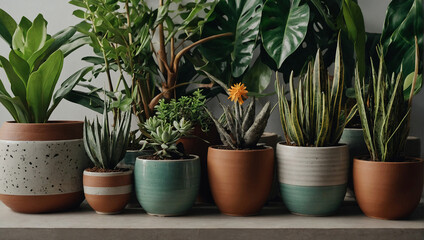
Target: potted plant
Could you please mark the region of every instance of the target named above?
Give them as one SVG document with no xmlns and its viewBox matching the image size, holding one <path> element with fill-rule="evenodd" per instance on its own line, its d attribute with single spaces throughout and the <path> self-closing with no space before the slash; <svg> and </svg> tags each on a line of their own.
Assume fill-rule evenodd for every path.
<svg viewBox="0 0 424 240">
<path fill-rule="evenodd" d="M 192 123 L 183 118 L 178 121 L 168 122 L 154 116 L 148 119 L 142 126 L 142 130 L 147 138 L 144 147 L 150 147 L 156 152 L 150 156 L 140 156 L 136 159 L 135 170 L 135 187 L 137 198 L 143 208 L 149 215 L 162 216 L 176 216 L 185 214 L 192 206 L 197 196 L 200 182 L 200 161 L 198 156 L 192 155 L 185 155 L 182 148 L 177 143 L 178 139 L 189 134 L 192 129 Z"/>
<path fill-rule="evenodd" d="M 408 99 L 404 100 L 403 88 L 405 79 L 402 75 L 402 71 L 391 74 L 387 72 L 382 49 L 378 49 L 380 60 L 378 71 L 373 70 L 372 79 L 369 84 L 369 91 L 365 93 L 363 80 L 356 73 L 355 84 L 355 91 L 365 140 L 370 156 L 362 157 L 355 157 L 353 167 L 354 188 L 358 204 L 363 212 L 370 217 L 384 219 L 397 219 L 407 217 L 416 207 L 420 200 L 423 187 L 423 179 L 424 163 L 422 159 L 405 156 L 404 149 L 409 131 L 410 118 L 412 101 L 418 76 L 419 66 L 419 53 L 417 39 L 415 39 L 415 71 Z"/>
<path fill-rule="evenodd" d="M 190 135 L 181 137 L 176 143 L 182 143 L 185 153 L 199 156 L 201 165 L 201 179 L 198 198 L 197 199 L 198 202 L 209 203 L 213 202 L 212 196 L 210 190 L 207 172 L 207 153 L 209 145 L 216 145 L 221 143 L 216 129 L 211 119 L 205 110 L 206 98 L 202 93 L 202 90 L 197 90 L 190 96 L 181 96 L 178 100 L 174 99 L 166 103 L 164 99 L 160 100 L 158 104 L 155 108 L 156 114 L 158 118 L 168 122 L 179 121 L 179 119 L 183 118 L 191 122 L 194 126 L 194 128 Z"/>
<path fill-rule="evenodd" d="M 250 103 L 247 108 L 243 109 L 242 105 L 247 97 L 248 92 L 243 84 L 239 83 L 228 89 L 229 93 L 229 97 L 234 103 L 233 107 L 227 106 L 222 106 L 224 114 L 221 122 L 214 118 L 211 112 L 207 111 L 214 122 L 222 141 L 224 145 L 214 146 L 209 147 L 207 164 L 210 186 L 214 200 L 219 209 L 223 214 L 235 216 L 245 216 L 257 214 L 261 209 L 263 205 L 266 201 L 270 191 L 273 177 L 274 157 L 274 151 L 272 147 L 257 145 L 258 142 L 265 129 L 271 110 L 270 103 L 267 102 L 255 118 L 255 103 L 254 98 Z"/>
<path fill-rule="evenodd" d="M 51 114 L 61 101 L 91 68 L 83 68 L 64 81 L 58 90 L 54 91 L 62 69 L 64 57 L 80 45 L 73 37 L 75 29 L 69 28 L 52 36 L 47 34 L 47 22 L 40 13 L 32 22 L 24 16 L 18 25 L 6 12 L 0 9 L 0 34 L 11 47 L 8 59 L 0 55 L 0 65 L 4 70 L 9 81 L 13 95 L 9 93 L 0 80 L 0 101 L 9 112 L 14 120 L 3 124 L 0 130 L 0 155 L 2 160 L 0 178 L 0 200 L 14 211 L 28 213 L 52 212 L 77 207 L 84 200 L 82 185 L 82 172 L 88 163 L 83 146 L 83 123 L 76 121 L 49 121 Z M 71 44 L 72 38 L 76 41 Z"/>
<path fill-rule="evenodd" d="M 300 78 L 298 87 L 294 89 L 293 74 L 290 79 L 290 105 L 286 98 L 284 87 L 280 87 L 278 78 L 276 84 L 281 121 L 285 136 L 286 142 L 282 142 L 277 145 L 277 156 L 280 187 L 283 200 L 289 211 L 295 214 L 313 216 L 319 216 L 328 215 L 336 211 L 343 201 L 345 195 L 349 162 L 349 154 L 347 145 L 338 144 L 341 135 L 346 122 L 353 116 L 353 111 L 348 114 L 342 109 L 342 101 L 344 82 L 342 54 L 339 40 L 336 51 L 334 73 L 334 77 L 332 81 L 327 77 L 327 71 L 323 66 L 321 51 L 317 52 L 315 61 L 309 63 L 307 73 Z"/>
<path fill-rule="evenodd" d="M 115 214 L 122 211 L 129 201 L 132 190 L 133 169 L 128 169 L 116 168 L 117 164 L 124 158 L 129 140 L 131 117 L 131 112 L 127 111 L 120 117 L 114 126 L 110 127 L 108 113 L 105 106 L 103 117 L 103 125 L 99 124 L 99 120 L 91 122 L 85 119 L 84 126 L 84 146 L 87 153 L 95 167 L 85 169 L 83 175 L 84 193 L 87 201 L 92 208 L 99 214 Z"/>
</svg>

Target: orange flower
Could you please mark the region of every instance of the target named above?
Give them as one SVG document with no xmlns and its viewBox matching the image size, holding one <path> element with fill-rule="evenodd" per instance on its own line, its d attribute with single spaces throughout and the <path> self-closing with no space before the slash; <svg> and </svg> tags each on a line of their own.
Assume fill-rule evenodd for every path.
<svg viewBox="0 0 424 240">
<path fill-rule="evenodd" d="M 248 92 L 245 87 L 244 84 L 238 83 L 239 84 L 234 84 L 229 90 L 228 88 L 229 94 L 230 96 L 227 98 L 234 102 L 238 101 L 239 104 L 242 105 L 244 101 L 244 99 L 248 99 L 247 94 Z"/>
</svg>

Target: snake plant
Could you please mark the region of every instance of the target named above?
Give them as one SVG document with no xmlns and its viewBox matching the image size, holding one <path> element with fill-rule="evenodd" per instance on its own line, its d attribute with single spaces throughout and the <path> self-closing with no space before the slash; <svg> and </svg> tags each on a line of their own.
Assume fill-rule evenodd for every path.
<svg viewBox="0 0 424 240">
<path fill-rule="evenodd" d="M 118 122 L 112 127 L 110 127 L 109 119 L 106 107 L 105 106 L 103 116 L 103 126 L 96 117 L 96 121 L 90 122 L 85 117 L 84 132 L 84 146 L 88 156 L 96 167 L 106 169 L 114 169 L 119 162 L 124 158 L 129 141 L 131 120 L 131 111 L 124 112 L 120 119 L 118 117 Z"/>
<path fill-rule="evenodd" d="M 341 45 L 339 36 L 335 58 L 334 74 L 332 79 L 327 75 L 327 71 L 324 67 L 321 51 L 317 50 L 315 61 L 309 62 L 307 72 L 301 77 L 297 88 L 294 87 L 293 73 L 291 74 L 289 82 L 290 94 L 290 103 L 285 96 L 285 90 L 283 85 L 280 86 L 277 75 L 276 86 L 280 113 L 280 117 L 287 144 L 301 146 L 311 146 L 320 147 L 337 145 L 343 132 L 346 123 L 353 117 L 356 110 L 356 105 L 347 115 L 342 106 L 342 100 L 344 85 L 344 67 L 342 59 Z"/>
<path fill-rule="evenodd" d="M 419 69 L 418 45 L 416 38 L 415 53 L 415 72 L 409 99 L 404 99 L 403 88 L 405 80 L 401 70 L 399 73 L 388 74 L 384 60 L 383 47 L 378 48 L 379 58 L 379 67 L 377 72 L 372 67 L 372 78 L 369 82 L 369 89 L 365 92 L 365 82 L 359 77 L 357 69 L 355 76 L 355 92 L 365 140 L 366 144 L 371 156 L 371 160 L 384 162 L 389 161 L 397 161 L 402 160 L 405 144 L 409 131 L 411 106 Z"/>
<path fill-rule="evenodd" d="M 157 117 L 158 116 L 153 116 L 145 121 L 142 127 L 144 127 L 143 132 L 147 138 L 143 148 L 149 147 L 155 150 L 154 155 L 160 159 L 179 159 L 185 155 L 179 147 L 178 149 L 177 142 L 181 137 L 186 136 L 190 133 L 193 127 L 191 122 L 182 118 L 178 121 L 173 121 L 171 125 L 171 123 Z"/>
</svg>

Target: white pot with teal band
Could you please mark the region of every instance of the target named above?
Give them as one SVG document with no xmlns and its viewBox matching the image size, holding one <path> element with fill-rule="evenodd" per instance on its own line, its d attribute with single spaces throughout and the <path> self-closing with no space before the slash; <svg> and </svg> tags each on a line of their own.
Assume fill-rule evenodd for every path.
<svg viewBox="0 0 424 240">
<path fill-rule="evenodd" d="M 278 174 L 282 197 L 285 204 L 289 211 L 295 214 L 314 216 L 320 216 L 329 215 L 335 212 L 340 206 L 343 201 L 346 190 L 349 161 L 349 151 L 347 145 L 343 145 L 328 147 L 307 147 L 289 146 L 280 142 L 277 146 L 276 154 L 278 163 Z"/>
</svg>

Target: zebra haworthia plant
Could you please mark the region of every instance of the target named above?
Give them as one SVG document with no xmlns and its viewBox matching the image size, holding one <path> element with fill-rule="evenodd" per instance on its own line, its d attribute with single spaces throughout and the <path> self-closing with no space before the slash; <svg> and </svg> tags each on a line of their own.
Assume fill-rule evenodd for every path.
<svg viewBox="0 0 424 240">
<path fill-rule="evenodd" d="M 211 112 L 206 109 L 206 110 L 215 124 L 221 139 L 224 145 L 229 147 L 232 149 L 251 149 L 255 147 L 264 131 L 271 112 L 271 107 L 269 102 L 267 102 L 255 118 L 255 98 L 251 101 L 247 108 L 242 108 L 243 98 L 247 98 L 247 90 L 244 84 L 236 84 L 229 90 L 230 94 L 229 98 L 231 98 L 234 103 L 233 107 L 220 105 L 224 111 L 225 121 L 220 121 L 214 118 Z"/>
<path fill-rule="evenodd" d="M 355 91 L 362 127 L 364 131 L 364 138 L 372 160 L 385 162 L 390 161 L 401 161 L 409 130 L 411 106 L 417 80 L 419 68 L 419 52 L 416 38 L 415 69 L 409 100 L 404 98 L 403 89 L 405 79 L 401 72 L 397 73 L 388 74 L 384 60 L 383 50 L 380 46 L 378 50 L 379 56 L 379 68 L 377 73 L 372 67 L 372 78 L 369 84 L 369 88 L 367 92 L 365 90 L 365 82 L 359 77 L 357 69 L 355 76 Z"/>
<path fill-rule="evenodd" d="M 339 38 L 336 51 L 335 60 L 334 75 L 332 80 L 327 74 L 327 70 L 324 68 L 322 56 L 320 50 L 317 51 L 315 62 L 311 61 L 308 66 L 307 72 L 301 77 L 297 88 L 294 87 L 293 78 L 293 74 L 291 74 L 289 82 L 290 93 L 291 97 L 289 102 L 285 96 L 285 90 L 283 85 L 280 86 L 277 75 L 276 87 L 281 121 L 287 144 L 299 146 L 320 147 L 337 145 L 343 132 L 346 123 L 353 117 L 356 110 L 356 105 L 347 115 L 342 106 L 342 100 L 344 85 L 344 68 L 342 60 L 340 37 Z"/>
<path fill-rule="evenodd" d="M 110 127 L 109 117 L 105 106 L 103 117 L 103 126 L 99 121 L 97 117 L 92 123 L 85 118 L 84 127 L 84 146 L 88 156 L 96 167 L 104 169 L 114 169 L 119 162 L 124 158 L 129 142 L 131 119 L 131 112 L 129 111 L 124 112 L 115 125 Z"/>
</svg>

